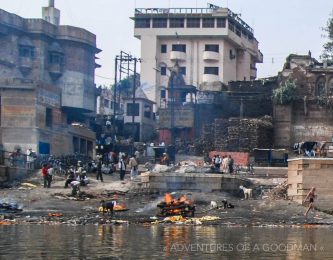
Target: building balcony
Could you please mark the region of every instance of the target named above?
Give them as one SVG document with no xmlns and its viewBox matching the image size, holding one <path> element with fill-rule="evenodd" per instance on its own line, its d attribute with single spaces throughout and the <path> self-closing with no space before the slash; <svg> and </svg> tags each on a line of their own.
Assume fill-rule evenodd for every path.
<svg viewBox="0 0 333 260">
<path fill-rule="evenodd" d="M 207 83 L 211 83 L 220 81 L 219 77 L 218 75 L 210 74 L 203 74 L 202 81 L 203 82 Z"/>
<path fill-rule="evenodd" d="M 257 68 L 251 68 L 250 73 L 250 77 L 251 79 L 255 79 L 257 76 Z"/>
<path fill-rule="evenodd" d="M 52 79 L 56 80 L 57 79 L 61 76 L 63 72 L 62 73 L 63 66 L 61 64 L 57 64 L 58 63 L 54 64 L 50 64 L 48 68 L 49 73 L 52 78 Z"/>
<path fill-rule="evenodd" d="M 256 59 L 256 62 L 259 63 L 263 63 L 263 55 L 260 51 L 259 49 L 258 52 Z"/>
<path fill-rule="evenodd" d="M 220 54 L 218 52 L 208 51 L 204 51 L 203 54 L 203 60 L 206 61 L 219 61 L 220 57 Z"/>
<path fill-rule="evenodd" d="M 23 75 L 27 75 L 31 71 L 33 66 L 33 62 L 31 58 L 29 57 L 20 57 L 19 62 L 19 68 Z"/>
<path fill-rule="evenodd" d="M 170 60 L 174 61 L 178 60 L 179 61 L 185 61 L 186 59 L 186 54 L 185 52 L 177 51 L 171 51 L 170 54 Z"/>
</svg>

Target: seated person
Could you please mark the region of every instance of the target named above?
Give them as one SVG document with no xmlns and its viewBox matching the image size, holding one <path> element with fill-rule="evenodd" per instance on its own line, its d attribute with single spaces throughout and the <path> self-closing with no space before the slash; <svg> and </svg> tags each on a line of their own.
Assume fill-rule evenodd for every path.
<svg viewBox="0 0 333 260">
<path fill-rule="evenodd" d="M 89 182 L 89 180 L 86 175 L 86 171 L 82 171 L 79 175 L 76 180 L 79 181 L 81 186 L 86 186 Z"/>
<path fill-rule="evenodd" d="M 161 159 L 160 163 L 164 165 L 169 165 L 169 155 L 168 157 L 167 153 L 163 153 L 163 155 Z"/>
<path fill-rule="evenodd" d="M 68 174 L 67 179 L 66 179 L 64 188 L 68 188 L 68 186 L 71 182 L 75 180 L 75 173 L 73 169 L 70 169 Z"/>
<path fill-rule="evenodd" d="M 75 180 L 71 182 L 70 185 L 72 188 L 72 196 L 76 196 L 78 193 L 79 191 L 80 193 L 80 182 Z"/>
</svg>

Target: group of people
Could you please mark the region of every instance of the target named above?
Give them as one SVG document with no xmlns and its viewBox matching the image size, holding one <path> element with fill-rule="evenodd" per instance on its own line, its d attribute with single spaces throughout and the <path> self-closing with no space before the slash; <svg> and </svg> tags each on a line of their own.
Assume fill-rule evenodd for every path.
<svg viewBox="0 0 333 260">
<path fill-rule="evenodd" d="M 214 156 L 212 159 L 212 164 L 215 170 L 216 171 L 224 173 L 230 173 L 230 174 L 234 172 L 234 159 L 230 156 L 232 155 L 223 155 L 222 157 L 219 155 L 214 155 Z"/>
</svg>

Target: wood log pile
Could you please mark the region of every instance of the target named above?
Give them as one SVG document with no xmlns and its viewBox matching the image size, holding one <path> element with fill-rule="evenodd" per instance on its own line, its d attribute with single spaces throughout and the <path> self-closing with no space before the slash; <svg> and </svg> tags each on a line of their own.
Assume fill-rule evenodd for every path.
<svg viewBox="0 0 333 260">
<path fill-rule="evenodd" d="M 214 146 L 214 137 L 212 129 L 214 125 L 215 124 L 206 124 L 203 126 L 201 138 L 196 140 L 194 144 L 194 148 L 196 156 L 197 155 L 204 155 L 211 151 Z"/>
<path fill-rule="evenodd" d="M 264 117 L 251 119 L 244 118 L 215 119 L 214 124 L 204 125 L 202 138 L 196 142 L 195 147 L 199 146 L 202 151 L 212 150 L 214 149 L 220 151 L 250 151 L 255 148 L 271 148 L 273 144 L 273 128 L 272 119 L 269 115 Z"/>
</svg>

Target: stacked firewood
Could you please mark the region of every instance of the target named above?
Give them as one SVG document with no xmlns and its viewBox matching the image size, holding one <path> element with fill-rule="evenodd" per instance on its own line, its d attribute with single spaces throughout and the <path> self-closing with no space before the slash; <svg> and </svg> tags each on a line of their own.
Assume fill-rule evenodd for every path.
<svg viewBox="0 0 333 260">
<path fill-rule="evenodd" d="M 268 116 L 260 118 L 250 119 L 246 118 L 242 119 L 238 118 L 222 119 L 215 119 L 214 124 L 210 124 L 204 125 L 202 137 L 195 142 L 196 154 L 203 154 L 204 151 L 210 151 L 214 150 L 223 151 L 250 151 L 254 148 L 272 148 L 273 130 L 272 118 Z"/>
<path fill-rule="evenodd" d="M 201 138 L 197 139 L 194 144 L 194 148 L 196 156 L 197 155 L 204 155 L 208 153 L 209 151 L 214 150 L 214 131 L 212 131 L 213 127 L 213 125 L 211 124 L 205 124 L 202 129 L 202 133 Z"/>
<path fill-rule="evenodd" d="M 226 138 L 228 135 L 229 120 L 227 119 L 215 119 L 214 125 L 213 126 L 210 130 L 210 131 L 214 131 L 213 135 L 214 137 L 214 146 L 215 150 L 219 150 L 222 151 L 227 150 L 228 146 L 228 141 L 227 143 Z"/>
</svg>

